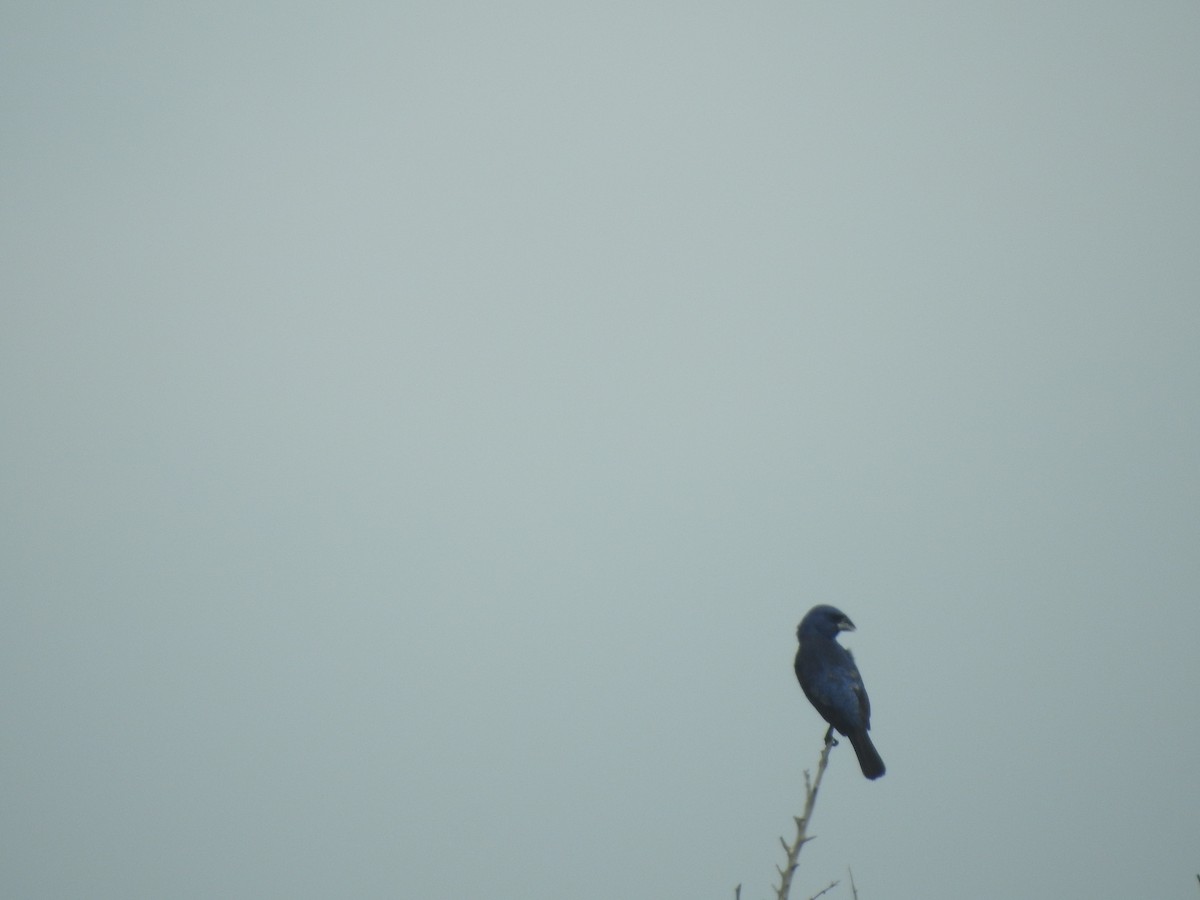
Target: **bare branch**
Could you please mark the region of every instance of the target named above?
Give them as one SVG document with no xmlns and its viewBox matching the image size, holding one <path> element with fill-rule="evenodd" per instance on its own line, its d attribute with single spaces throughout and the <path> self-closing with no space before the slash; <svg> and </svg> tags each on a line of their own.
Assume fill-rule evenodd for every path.
<svg viewBox="0 0 1200 900">
<path fill-rule="evenodd" d="M 798 857 L 803 846 L 816 836 L 807 834 L 820 785 L 827 766 L 831 749 L 837 743 L 832 738 L 832 727 L 827 734 L 825 744 L 819 759 L 815 777 L 811 779 L 806 769 L 805 774 L 806 799 L 802 815 L 794 818 L 797 831 L 795 840 L 790 846 L 781 838 L 787 857 L 785 867 L 776 867 L 780 875 L 780 882 L 776 889 L 776 900 L 788 900 L 794 873 L 798 865 Z"/>
<path fill-rule="evenodd" d="M 838 885 L 839 881 L 833 881 L 826 887 L 822 890 L 816 894 L 809 898 L 809 900 L 815 900 L 829 891 Z"/>
</svg>

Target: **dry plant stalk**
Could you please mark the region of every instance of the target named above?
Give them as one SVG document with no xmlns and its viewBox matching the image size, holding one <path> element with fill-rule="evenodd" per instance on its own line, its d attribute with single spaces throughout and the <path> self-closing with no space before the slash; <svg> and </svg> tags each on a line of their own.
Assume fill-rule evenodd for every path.
<svg viewBox="0 0 1200 900">
<path fill-rule="evenodd" d="M 798 865 L 799 854 L 804 844 L 813 839 L 814 835 L 809 835 L 808 830 L 820 785 L 827 766 L 831 750 L 835 743 L 831 727 L 826 735 L 825 745 L 819 759 L 815 777 L 810 779 L 809 771 L 805 771 L 806 798 L 802 816 L 793 817 L 796 825 L 796 838 L 790 845 L 780 836 L 780 841 L 786 853 L 786 866 L 776 868 L 781 879 L 776 889 L 776 900 L 788 900 L 794 873 Z M 835 882 L 820 893 L 824 893 L 837 884 Z"/>
</svg>

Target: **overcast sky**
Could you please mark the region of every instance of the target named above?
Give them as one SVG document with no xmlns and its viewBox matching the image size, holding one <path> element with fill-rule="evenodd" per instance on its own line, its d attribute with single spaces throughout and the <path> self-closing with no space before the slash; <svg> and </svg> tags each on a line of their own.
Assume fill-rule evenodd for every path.
<svg viewBox="0 0 1200 900">
<path fill-rule="evenodd" d="M 848 866 L 863 900 L 1196 897 L 1200 836 L 1200 12 L 1196 3 L 428 2 L 111 4 L 8 1 L 0 12 L 0 448 L 1 895 L 16 898 L 701 898 L 766 898 L 825 731 L 791 674 L 795 624 L 814 603 L 835 603 L 859 625 L 849 638 L 870 691 L 886 778 L 864 781 L 847 744 L 834 751 L 792 897 L 849 898 Z"/>
</svg>

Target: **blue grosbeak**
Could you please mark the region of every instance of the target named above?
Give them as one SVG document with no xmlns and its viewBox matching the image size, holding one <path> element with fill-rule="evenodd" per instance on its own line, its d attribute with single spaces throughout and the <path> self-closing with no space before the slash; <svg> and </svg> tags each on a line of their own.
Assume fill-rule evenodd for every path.
<svg viewBox="0 0 1200 900">
<path fill-rule="evenodd" d="M 885 772 L 885 766 L 869 736 L 870 703 L 861 676 L 849 651 L 837 642 L 839 632 L 855 630 L 855 626 L 844 613 L 832 606 L 818 605 L 806 614 L 797 630 L 799 645 L 794 665 L 796 675 L 805 694 L 819 713 L 830 725 L 825 741 L 833 741 L 833 729 L 848 737 L 855 751 L 864 776 L 869 779 L 880 778 Z"/>
</svg>

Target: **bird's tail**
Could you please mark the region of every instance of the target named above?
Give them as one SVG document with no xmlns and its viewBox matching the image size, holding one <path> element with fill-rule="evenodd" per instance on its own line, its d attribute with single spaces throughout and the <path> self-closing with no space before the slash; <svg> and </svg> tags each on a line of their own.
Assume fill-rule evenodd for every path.
<svg viewBox="0 0 1200 900">
<path fill-rule="evenodd" d="M 885 765 L 865 730 L 857 730 L 848 735 L 857 756 L 863 775 L 869 779 L 877 779 L 886 773 Z"/>
</svg>

